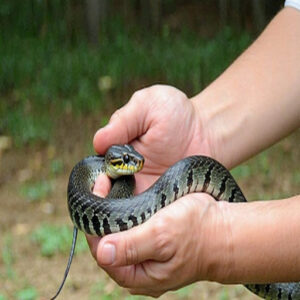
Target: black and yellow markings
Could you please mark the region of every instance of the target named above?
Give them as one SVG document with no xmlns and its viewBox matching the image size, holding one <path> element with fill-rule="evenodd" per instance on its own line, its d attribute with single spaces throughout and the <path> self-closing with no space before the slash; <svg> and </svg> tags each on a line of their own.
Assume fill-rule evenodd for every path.
<svg viewBox="0 0 300 300">
<path fill-rule="evenodd" d="M 205 178 L 203 186 L 203 190 L 201 191 L 206 192 L 207 189 L 210 183 L 211 179 L 211 174 L 214 167 L 214 165 L 212 164 L 210 164 L 206 173 L 205 174 Z"/>
<path fill-rule="evenodd" d="M 174 199 L 175 201 L 178 197 L 179 190 L 178 183 L 179 182 L 175 182 L 173 185 Z"/>
<path fill-rule="evenodd" d="M 228 181 L 229 177 L 230 176 L 224 176 L 222 179 L 221 186 L 220 184 L 220 189 L 218 195 L 215 197 L 219 200 L 225 191 L 226 187 L 226 182 Z"/>
<path fill-rule="evenodd" d="M 116 159 L 114 159 L 110 160 L 110 164 L 115 167 L 118 168 L 123 168 L 124 164 L 123 165 L 123 160 L 118 158 Z"/>
<path fill-rule="evenodd" d="M 125 222 L 120 218 L 119 218 L 115 220 L 116 223 L 119 227 L 120 231 L 123 231 L 128 230 L 128 224 Z"/>
<path fill-rule="evenodd" d="M 193 169 L 190 169 L 188 173 L 187 180 L 187 185 L 188 189 L 187 193 L 190 193 L 190 190 L 193 184 Z"/>
<path fill-rule="evenodd" d="M 91 220 L 93 225 L 93 228 L 97 235 L 100 236 L 102 235 L 100 229 L 100 223 L 98 217 L 94 214 Z"/>
<path fill-rule="evenodd" d="M 161 206 L 162 208 L 165 207 L 166 203 L 164 202 L 166 202 L 166 198 L 167 198 L 165 194 L 163 192 L 161 195 Z"/>
<path fill-rule="evenodd" d="M 81 219 L 79 214 L 78 211 L 75 211 L 74 215 L 74 219 L 75 223 L 80 230 L 82 230 L 81 224 L 80 221 Z"/>
<path fill-rule="evenodd" d="M 133 226 L 137 226 L 138 225 L 138 221 L 136 216 L 132 215 L 131 214 L 128 218 L 128 220 L 132 221 L 133 225 Z"/>
<path fill-rule="evenodd" d="M 103 226 L 104 232 L 105 234 L 109 234 L 112 233 L 110 228 L 110 224 L 109 223 L 108 218 L 103 218 Z"/>
</svg>

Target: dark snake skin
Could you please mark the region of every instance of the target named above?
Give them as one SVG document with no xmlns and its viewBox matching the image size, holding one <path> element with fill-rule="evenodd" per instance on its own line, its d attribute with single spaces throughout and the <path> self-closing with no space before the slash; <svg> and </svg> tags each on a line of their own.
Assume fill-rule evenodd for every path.
<svg viewBox="0 0 300 300">
<path fill-rule="evenodd" d="M 117 181 L 117 188 L 114 187 L 108 198 L 101 198 L 93 194 L 91 190 L 97 176 L 104 171 L 104 158 L 100 156 L 91 156 L 84 159 L 75 166 L 70 176 L 68 188 L 68 204 L 70 215 L 75 227 L 89 234 L 101 236 L 112 233 L 127 230 L 145 222 L 154 214 L 159 210 L 187 194 L 195 192 L 204 192 L 210 195 L 217 201 L 240 202 L 246 202 L 246 198 L 228 170 L 218 162 L 211 158 L 203 156 L 194 156 L 188 157 L 178 162 L 167 170 L 151 187 L 144 192 L 136 196 L 132 196 L 133 188 L 133 180 L 132 176 L 121 177 L 121 183 Z M 252 292 L 263 298 L 273 300 L 285 299 L 292 300 L 300 299 L 300 287 L 299 283 L 273 283 L 271 284 L 252 284 L 244 285 Z M 118 194 L 122 194 L 124 196 L 120 200 Z M 120 187 L 123 191 L 119 192 Z"/>
</svg>

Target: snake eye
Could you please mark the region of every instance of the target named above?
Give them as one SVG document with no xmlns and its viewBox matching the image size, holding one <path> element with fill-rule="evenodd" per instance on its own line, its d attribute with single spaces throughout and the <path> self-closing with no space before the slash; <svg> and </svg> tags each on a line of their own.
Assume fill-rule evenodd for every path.
<svg viewBox="0 0 300 300">
<path fill-rule="evenodd" d="M 126 153 L 123 157 L 123 159 L 124 163 L 128 163 L 129 161 L 130 160 L 128 155 Z"/>
</svg>

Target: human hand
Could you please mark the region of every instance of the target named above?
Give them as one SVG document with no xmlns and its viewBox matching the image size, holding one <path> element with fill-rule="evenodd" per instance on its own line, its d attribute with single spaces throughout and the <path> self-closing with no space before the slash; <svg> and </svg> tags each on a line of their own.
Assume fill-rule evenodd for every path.
<svg viewBox="0 0 300 300">
<path fill-rule="evenodd" d="M 109 235 L 102 238 L 89 236 L 87 238 L 91 251 L 99 266 L 105 270 L 119 285 L 128 289 L 131 294 L 139 294 L 157 297 L 169 290 L 174 290 L 196 281 L 203 279 L 217 278 L 215 263 L 216 258 L 222 256 L 223 261 L 226 254 L 227 245 L 221 243 L 225 240 L 216 237 L 225 236 L 226 226 L 222 226 L 222 215 L 219 204 L 208 195 L 199 193 L 185 196 L 170 205 L 159 211 L 145 223 L 130 230 Z M 99 193 L 98 186 L 94 192 Z M 222 232 L 217 231 L 222 227 Z"/>
<path fill-rule="evenodd" d="M 142 171 L 136 175 L 136 179 L 137 183 L 136 192 L 139 193 L 151 185 L 165 170 L 183 157 L 195 154 L 202 154 L 211 155 L 211 147 L 209 139 L 206 135 L 201 125 L 201 120 L 199 115 L 193 104 L 184 93 L 173 87 L 160 85 L 157 85 L 135 92 L 128 103 L 112 115 L 108 125 L 101 129 L 95 134 L 94 141 L 94 148 L 99 154 L 104 154 L 111 144 L 120 144 L 131 143 L 145 158 L 145 165 Z"/>
<path fill-rule="evenodd" d="M 212 208 L 217 204 L 210 196 L 202 194 L 185 196 L 169 207 L 160 211 L 144 224 L 125 232 L 113 234 L 100 239 L 96 237 L 87 237 L 92 253 L 100 266 L 105 269 L 112 278 L 121 285 L 129 288 L 131 293 L 135 293 L 156 296 L 160 295 L 168 290 L 175 289 L 200 279 L 208 278 L 209 262 L 207 258 L 203 259 L 207 253 L 209 236 L 205 231 L 213 230 L 214 226 L 207 224 L 214 221 L 217 217 L 210 218 Z M 211 155 L 211 146 L 207 137 L 202 129 L 200 117 L 193 104 L 181 91 L 169 86 L 154 86 L 135 93 L 126 105 L 114 113 L 108 125 L 97 132 L 94 138 L 94 146 L 97 152 L 104 153 L 111 144 L 131 143 L 145 158 L 145 165 L 142 171 L 136 175 L 137 187 L 135 192 L 139 193 L 148 187 L 170 166 L 184 157 L 195 154 Z M 110 188 L 110 182 L 106 176 L 101 176 L 95 183 L 94 192 L 102 196 L 106 196 Z M 116 248 L 115 260 L 112 264 L 108 263 L 109 256 L 108 247 L 113 244 Z M 198 236 L 203 242 L 199 243 Z"/>
</svg>

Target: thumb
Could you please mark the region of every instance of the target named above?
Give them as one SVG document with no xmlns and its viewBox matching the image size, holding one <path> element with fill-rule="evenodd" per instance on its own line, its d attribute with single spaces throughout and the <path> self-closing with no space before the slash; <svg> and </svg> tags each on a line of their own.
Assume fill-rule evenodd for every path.
<svg viewBox="0 0 300 300">
<path fill-rule="evenodd" d="M 108 194 L 111 188 L 111 182 L 107 175 L 105 174 L 100 174 L 97 178 L 94 185 L 93 192 L 95 194 L 98 196 L 102 197 L 106 197 Z"/>
<path fill-rule="evenodd" d="M 126 105 L 114 112 L 108 124 L 104 127 L 98 130 L 95 135 L 93 140 L 93 144 L 96 151 L 101 154 L 105 153 L 108 148 L 113 144 L 122 144 L 129 143 L 136 138 L 143 134 L 146 130 L 145 126 L 146 110 L 145 104 L 141 105 L 142 101 L 137 102 L 133 96 L 129 102 Z"/>
<path fill-rule="evenodd" d="M 123 266 L 141 263 L 147 260 L 163 261 L 167 261 L 174 255 L 175 251 L 172 246 L 173 244 L 165 240 L 165 234 L 157 231 L 160 226 L 155 226 L 151 219 L 145 223 L 131 229 L 130 230 L 108 235 L 102 238 L 98 246 L 96 255 L 98 263 L 103 266 Z"/>
</svg>

